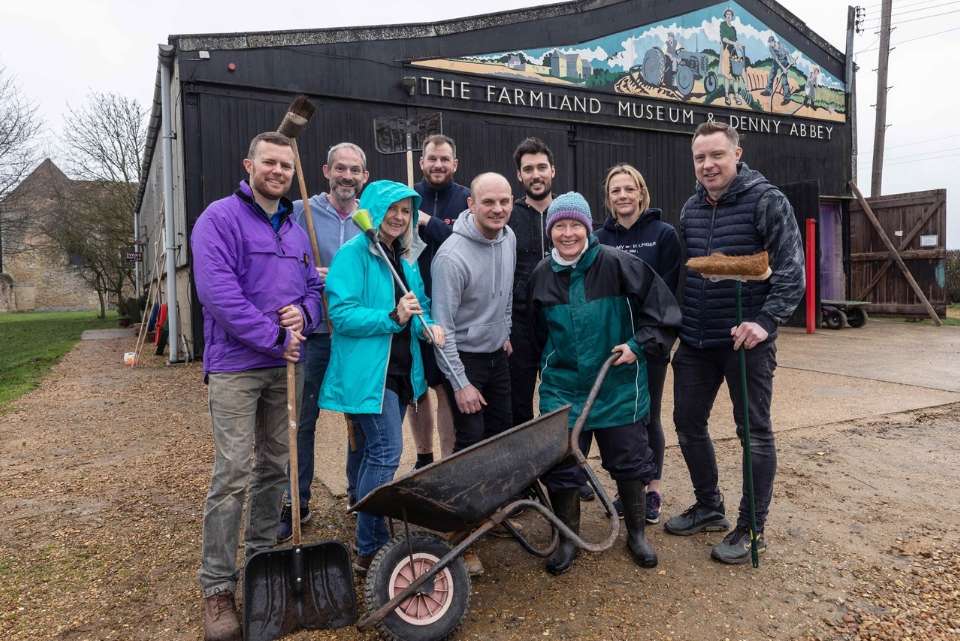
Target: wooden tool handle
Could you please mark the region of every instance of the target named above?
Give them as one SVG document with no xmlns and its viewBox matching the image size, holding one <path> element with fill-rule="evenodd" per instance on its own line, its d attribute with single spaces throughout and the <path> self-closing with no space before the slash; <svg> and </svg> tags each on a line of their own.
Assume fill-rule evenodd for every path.
<svg viewBox="0 0 960 641">
<path fill-rule="evenodd" d="M 289 456 L 290 485 L 293 546 L 300 546 L 301 540 L 300 506 L 298 476 L 299 478 L 298 463 L 297 433 L 298 429 L 296 383 L 296 365 L 288 361 L 286 366 L 287 388 L 288 432 Z"/>
</svg>

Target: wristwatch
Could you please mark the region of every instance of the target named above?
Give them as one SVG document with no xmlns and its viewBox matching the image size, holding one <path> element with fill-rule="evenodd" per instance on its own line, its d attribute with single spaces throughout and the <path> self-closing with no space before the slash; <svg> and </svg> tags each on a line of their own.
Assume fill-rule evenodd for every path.
<svg viewBox="0 0 960 641">
<path fill-rule="evenodd" d="M 399 325 L 402 326 L 406 324 L 401 322 L 397 313 L 396 308 L 389 313 L 389 318 Z"/>
</svg>

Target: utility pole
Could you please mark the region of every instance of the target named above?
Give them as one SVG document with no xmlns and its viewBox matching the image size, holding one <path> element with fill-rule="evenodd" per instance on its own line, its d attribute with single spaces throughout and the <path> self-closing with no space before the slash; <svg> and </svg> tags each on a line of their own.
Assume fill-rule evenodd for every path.
<svg viewBox="0 0 960 641">
<path fill-rule="evenodd" d="M 876 114 L 872 168 L 871 197 L 881 196 L 885 134 L 887 126 L 886 119 L 888 65 L 890 48 L 892 0 L 882 0 L 877 87 Z"/>
<path fill-rule="evenodd" d="M 851 151 L 851 175 L 853 182 L 857 183 L 857 170 L 858 154 L 857 131 L 855 74 L 856 68 L 854 61 L 854 38 L 858 25 L 860 7 L 848 6 L 847 26 L 845 56 L 845 86 L 847 93 L 847 99 L 846 112 L 851 125 L 852 142 Z"/>
</svg>

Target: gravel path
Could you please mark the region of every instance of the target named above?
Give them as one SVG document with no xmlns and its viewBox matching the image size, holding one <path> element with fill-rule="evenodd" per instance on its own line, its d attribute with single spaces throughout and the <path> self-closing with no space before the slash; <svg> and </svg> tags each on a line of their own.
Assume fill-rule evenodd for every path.
<svg viewBox="0 0 960 641">
<path fill-rule="evenodd" d="M 565 639 L 583 641 L 642 639 L 688 641 L 787 639 L 902 640 L 960 639 L 960 520 L 956 470 L 960 467 L 960 403 L 786 432 L 779 437 L 780 468 L 767 536 L 770 547 L 760 569 L 719 566 L 708 559 L 709 548 L 720 536 L 670 537 L 657 527 L 650 530 L 662 562 L 655 571 L 643 571 L 630 564 L 622 539 L 606 554 L 581 556 L 571 573 L 555 579 L 547 576 L 536 561 L 508 540 L 490 539 L 478 544 L 488 572 L 474 583 L 471 611 L 458 638 L 491 640 Z M 200 601 L 195 579 L 199 553 L 201 508 L 208 480 L 212 452 L 204 389 L 198 364 L 170 367 L 152 356 L 145 368 L 129 369 L 119 364 L 129 340 L 82 341 L 55 369 L 40 388 L 17 402 L 0 423 L 0 640 L 192 640 L 200 638 Z M 344 516 L 342 502 L 318 485 L 314 520 L 305 530 L 306 540 L 351 539 L 352 520 Z M 676 447 L 667 449 L 665 514 L 677 513 L 692 500 L 685 469 Z M 727 505 L 736 503 L 739 447 L 729 440 L 717 448 Z M 300 633 L 294 639 L 373 639 L 351 629 Z M 585 505 L 585 531 L 596 540 L 603 532 L 599 506 Z M 523 523 L 534 532 L 540 526 L 527 515 Z"/>
</svg>

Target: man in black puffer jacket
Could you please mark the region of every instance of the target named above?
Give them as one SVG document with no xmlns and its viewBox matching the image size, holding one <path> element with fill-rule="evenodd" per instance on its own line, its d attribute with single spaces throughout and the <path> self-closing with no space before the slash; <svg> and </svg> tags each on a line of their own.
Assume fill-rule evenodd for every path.
<svg viewBox="0 0 960 641">
<path fill-rule="evenodd" d="M 682 208 L 679 233 L 688 258 L 722 252 L 729 255 L 747 255 L 766 250 L 770 256 L 772 275 L 767 281 L 754 281 L 743 284 L 743 323 L 736 324 L 735 282 L 729 280 L 713 282 L 688 269 L 681 278 L 683 322 L 680 333 L 681 343 L 673 359 L 675 408 L 674 419 L 680 445 L 693 485 L 697 503 L 665 523 L 667 533 L 682 535 L 729 529 L 718 483 L 718 470 L 707 421 L 721 383 L 726 379 L 739 432 L 743 420 L 737 349 L 745 349 L 757 522 L 760 551 L 766 550 L 762 532 L 771 500 L 776 466 L 776 452 L 770 416 L 773 372 L 776 366 L 776 337 L 778 324 L 788 319 L 805 293 L 804 262 L 799 230 L 791 205 L 781 191 L 741 161 L 738 131 L 722 123 L 707 121 L 695 130 L 692 148 L 698 190 Z M 710 554 L 717 561 L 734 564 L 750 561 L 749 505 L 745 496 L 741 498 L 736 526 Z"/>
</svg>

